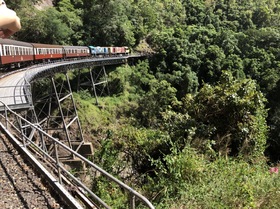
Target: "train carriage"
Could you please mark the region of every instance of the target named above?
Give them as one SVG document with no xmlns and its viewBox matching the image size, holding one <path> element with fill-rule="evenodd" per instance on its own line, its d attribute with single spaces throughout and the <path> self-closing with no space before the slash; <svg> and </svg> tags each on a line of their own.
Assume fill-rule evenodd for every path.
<svg viewBox="0 0 280 209">
<path fill-rule="evenodd" d="M 129 54 L 129 50 L 128 47 L 109 47 L 109 51 L 110 55 L 115 56 L 125 55 Z"/>
<path fill-rule="evenodd" d="M 62 59 L 64 56 L 63 46 L 59 45 L 39 44 L 41 43 L 32 43 L 32 44 L 34 48 L 34 59 L 35 61 L 44 60 L 46 61 L 54 59 Z"/>
<path fill-rule="evenodd" d="M 64 51 L 65 55 L 65 58 L 82 57 L 86 57 L 90 56 L 90 52 L 88 47 L 86 46 L 63 46 Z"/>
<path fill-rule="evenodd" d="M 91 55 L 97 57 L 101 57 L 108 56 L 109 54 L 109 48 L 111 47 L 107 47 L 93 46 L 89 46 Z"/>
<path fill-rule="evenodd" d="M 0 68 L 11 67 L 15 66 L 18 67 L 23 64 L 27 64 L 38 63 L 47 61 L 56 60 L 67 58 L 84 58 L 92 56 L 97 57 L 121 56 L 125 55 L 129 53 L 128 47 L 111 47 L 89 46 L 69 46 L 55 45 L 36 43 L 30 43 L 18 41 L 7 39 L 0 39 Z"/>
<path fill-rule="evenodd" d="M 24 62 L 33 61 L 34 53 L 32 44 L 24 42 L 12 40 L 10 39 L 0 39 L 0 58 L 1 65 L 14 64 L 20 65 L 20 63 Z"/>
</svg>

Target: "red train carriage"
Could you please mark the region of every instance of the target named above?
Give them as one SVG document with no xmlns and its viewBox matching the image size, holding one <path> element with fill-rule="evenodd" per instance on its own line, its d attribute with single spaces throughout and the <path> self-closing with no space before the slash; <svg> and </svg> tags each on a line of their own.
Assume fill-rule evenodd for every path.
<svg viewBox="0 0 280 209">
<path fill-rule="evenodd" d="M 1 60 L 0 58 L 1 65 L 15 64 L 20 65 L 20 63 L 24 62 L 33 61 L 33 56 L 34 56 L 32 44 L 24 42 L 7 39 L 0 39 L 0 54 Z"/>
<path fill-rule="evenodd" d="M 128 47 L 109 47 L 109 51 L 110 55 L 116 56 L 129 54 L 129 50 Z"/>
<path fill-rule="evenodd" d="M 64 52 L 65 54 L 65 58 L 81 57 L 85 57 L 90 56 L 90 52 L 88 47 L 86 46 L 63 46 Z"/>
<path fill-rule="evenodd" d="M 48 61 L 54 59 L 62 59 L 63 57 L 64 52 L 63 50 L 63 46 L 57 45 L 42 44 L 38 43 L 32 43 L 32 44 L 34 48 L 34 58 L 36 61 L 40 61 L 43 60 Z"/>
</svg>

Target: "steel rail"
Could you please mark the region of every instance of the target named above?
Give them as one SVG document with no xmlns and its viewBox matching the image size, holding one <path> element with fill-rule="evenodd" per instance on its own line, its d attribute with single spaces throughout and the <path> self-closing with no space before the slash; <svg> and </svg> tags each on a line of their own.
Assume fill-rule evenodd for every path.
<svg viewBox="0 0 280 209">
<path fill-rule="evenodd" d="M 13 115 L 35 130 L 41 135 L 46 137 L 54 143 L 54 144 L 59 146 L 72 154 L 86 164 L 100 173 L 111 181 L 115 183 L 128 192 L 129 204 L 130 209 L 135 209 L 136 203 L 136 198 L 150 209 L 154 209 L 154 207 L 150 201 L 145 197 L 124 183 L 107 172 L 101 168 L 97 165 L 87 159 L 58 140 L 42 130 L 41 130 L 39 126 L 30 122 L 12 110 L 5 104 L 0 101 L 5 108 L 5 116 L 1 115 L 5 122 L 5 127 L 8 131 L 9 124 L 15 126 L 9 121 L 8 116 Z M 52 161 L 56 163 L 56 168 L 57 168 L 56 172 L 58 175 L 58 179 L 64 178 L 60 171 L 62 171 L 73 181 L 81 187 L 96 201 L 100 204 L 107 209 L 111 208 L 96 195 L 79 180 L 75 177 L 61 165 L 61 163 L 57 161 L 58 157 L 57 151 L 54 159 L 46 152 L 38 146 L 27 136 L 23 136 L 23 145 L 27 148 L 29 143 L 33 145 L 31 146 L 36 146 L 36 150 L 40 150 L 40 154 L 42 154 L 46 157 L 51 159 Z M 17 127 L 13 127 L 21 134 L 22 132 Z"/>
</svg>

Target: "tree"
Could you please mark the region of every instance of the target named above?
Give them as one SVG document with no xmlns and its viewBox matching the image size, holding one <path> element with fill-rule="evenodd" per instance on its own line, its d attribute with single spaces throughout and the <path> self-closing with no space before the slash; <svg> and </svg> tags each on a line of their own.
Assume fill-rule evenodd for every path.
<svg viewBox="0 0 280 209">
<path fill-rule="evenodd" d="M 137 110 L 136 117 L 139 119 L 141 124 L 146 127 L 160 127 L 161 125 L 161 121 L 165 112 L 171 110 L 178 105 L 178 102 L 176 98 L 176 89 L 172 87 L 171 86 L 167 81 L 158 81 L 154 80 L 156 81 L 151 85 L 151 89 L 142 97 L 141 98 L 139 102 L 139 106 Z"/>
<path fill-rule="evenodd" d="M 208 47 L 205 52 L 205 56 L 203 58 L 202 63 L 200 67 L 199 72 L 198 74 L 201 82 L 204 82 L 209 83 L 207 82 L 213 83 L 219 79 L 217 78 L 221 75 L 221 71 L 223 66 L 223 62 L 226 57 L 225 56 L 224 52 L 219 46 L 215 45 L 212 45 Z"/>
<path fill-rule="evenodd" d="M 118 0 L 118 1 L 107 0 L 105 1 L 96 0 L 92 1 L 84 1 L 84 8 L 83 22 L 86 23 L 85 26 L 87 33 L 87 42 L 97 45 L 126 45 L 130 46 L 134 45 L 135 41 L 133 31 L 133 27 L 128 17 L 131 12 L 131 1 Z"/>
<path fill-rule="evenodd" d="M 82 20 L 81 18 L 81 14 L 83 13 L 81 9 L 76 9 L 72 3 L 71 4 L 71 0 L 63 0 L 59 2 L 57 6 L 57 10 L 59 11 L 61 16 L 60 18 L 62 22 L 66 24 L 69 29 L 69 38 L 70 40 L 68 41 L 74 45 L 87 45 L 81 39 L 83 33 L 84 33 Z"/>
<path fill-rule="evenodd" d="M 25 13 L 25 15 L 22 19 L 22 26 L 23 24 L 22 30 L 17 33 L 18 39 L 23 40 L 27 42 L 34 42 L 50 44 L 69 44 L 71 32 L 71 29 L 63 22 L 61 18 L 61 14 L 54 8 L 49 8 L 46 10 L 40 11 L 33 8 L 25 8 L 27 9 L 20 11 Z"/>
<path fill-rule="evenodd" d="M 211 86 L 206 83 L 196 96 L 187 95 L 183 101 L 183 113 L 189 114 L 193 124 L 192 130 L 196 131 L 191 138 L 193 144 L 201 147 L 201 144 L 208 145 L 210 141 L 211 147 L 218 153 L 222 155 L 238 156 L 242 156 L 252 160 L 256 157 L 262 157 L 265 150 L 268 128 L 266 124 L 267 111 L 265 107 L 266 100 L 261 92 L 257 91 L 256 84 L 252 79 L 246 79 L 238 80 L 234 79 L 230 72 L 224 71 L 217 86 Z M 196 143 L 198 139 L 199 144 Z"/>
</svg>

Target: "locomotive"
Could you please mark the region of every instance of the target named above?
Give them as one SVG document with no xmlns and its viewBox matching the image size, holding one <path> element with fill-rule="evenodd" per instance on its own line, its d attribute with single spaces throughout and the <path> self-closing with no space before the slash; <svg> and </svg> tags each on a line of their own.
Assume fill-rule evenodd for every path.
<svg viewBox="0 0 280 209">
<path fill-rule="evenodd" d="M 23 65 L 35 64 L 42 62 L 49 62 L 55 60 L 62 60 L 70 58 L 82 58 L 116 56 L 120 56 L 129 55 L 129 48 L 124 46 L 120 47 L 111 47 L 89 46 L 71 46 L 55 45 L 36 43 L 30 43 L 8 39 L 0 39 L 0 68 L 14 66 L 19 67 Z"/>
</svg>

